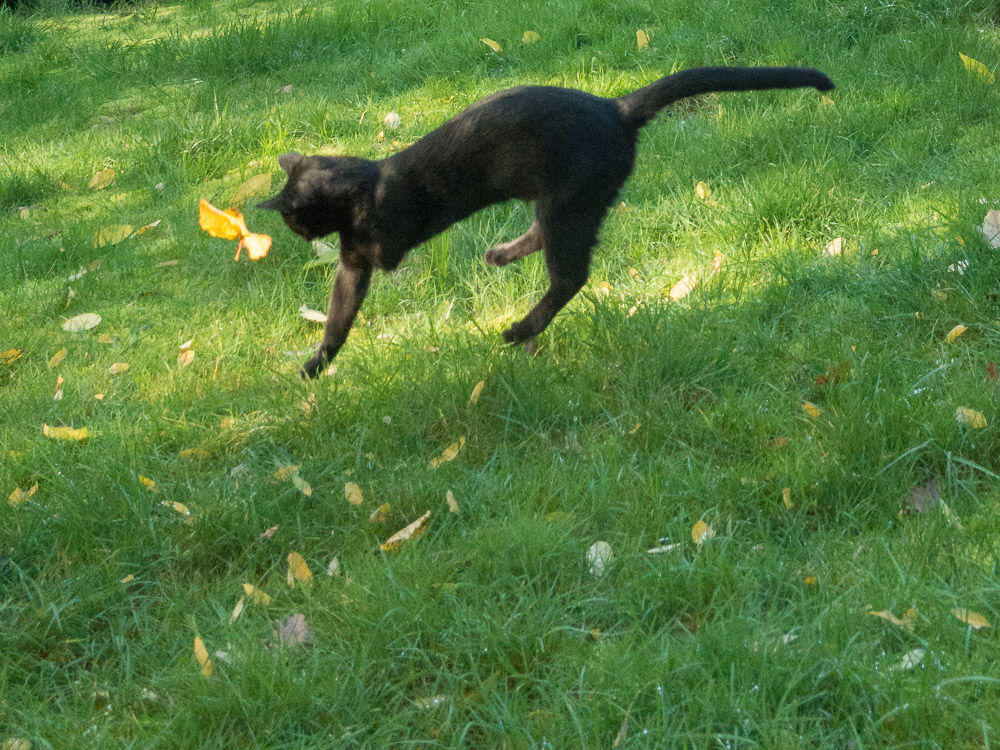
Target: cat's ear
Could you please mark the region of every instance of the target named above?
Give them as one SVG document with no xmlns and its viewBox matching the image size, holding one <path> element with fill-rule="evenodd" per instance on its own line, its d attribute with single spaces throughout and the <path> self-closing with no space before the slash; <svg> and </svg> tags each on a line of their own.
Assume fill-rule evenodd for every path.
<svg viewBox="0 0 1000 750">
<path fill-rule="evenodd" d="M 279 193 L 279 194 L 269 199 L 257 204 L 255 208 L 267 210 L 276 210 L 280 211 L 285 208 L 287 208 L 287 204 L 283 193 Z"/>
<path fill-rule="evenodd" d="M 289 152 L 280 156 L 278 160 L 280 166 L 289 176 L 298 167 L 302 165 L 306 161 L 308 157 L 296 152 Z"/>
</svg>

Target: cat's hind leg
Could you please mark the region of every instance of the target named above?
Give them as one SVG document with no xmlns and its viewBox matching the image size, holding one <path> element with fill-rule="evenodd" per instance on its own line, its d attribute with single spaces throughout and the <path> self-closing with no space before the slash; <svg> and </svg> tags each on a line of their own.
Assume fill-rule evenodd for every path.
<svg viewBox="0 0 1000 750">
<path fill-rule="evenodd" d="M 500 267 L 538 251 L 542 249 L 543 243 L 541 229 L 536 219 L 526 233 L 511 241 L 496 246 L 487 251 L 484 256 L 485 262 L 490 265 Z"/>
</svg>

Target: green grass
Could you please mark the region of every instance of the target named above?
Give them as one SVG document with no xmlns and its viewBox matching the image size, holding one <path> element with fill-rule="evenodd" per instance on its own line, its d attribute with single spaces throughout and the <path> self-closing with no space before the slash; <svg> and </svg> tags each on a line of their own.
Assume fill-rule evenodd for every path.
<svg viewBox="0 0 1000 750">
<path fill-rule="evenodd" d="M 0 741 L 23 737 L 35 748 L 327 748 L 331 747 L 610 748 L 627 718 L 626 748 L 995 748 L 999 721 L 1000 392 L 987 373 L 1000 345 L 1000 263 L 974 229 L 1000 200 L 1000 89 L 963 68 L 958 52 L 1000 69 L 1000 19 L 992 2 L 827 0 L 503 3 L 338 2 L 309 5 L 194 1 L 91 11 L 0 12 L 0 348 L 25 352 L 0 368 L 0 492 L 39 487 L 26 503 L 0 503 Z M 527 311 L 546 285 L 540 257 L 498 271 L 482 263 L 482 252 L 528 227 L 527 207 L 491 207 L 417 249 L 397 274 L 379 276 L 333 375 L 305 384 L 296 374 L 321 334 L 297 307 L 324 308 L 332 267 L 302 268 L 316 253 L 270 215 L 242 205 L 251 228 L 276 238 L 266 260 L 232 262 L 233 245 L 202 234 L 195 219 L 199 196 L 223 206 L 244 179 L 268 171 L 280 185 L 277 156 L 289 150 L 381 157 L 412 142 L 477 98 L 513 84 L 558 84 L 616 96 L 686 66 L 718 64 L 811 64 L 836 80 L 832 106 L 813 91 L 715 95 L 684 103 L 643 130 L 638 167 L 605 225 L 589 285 L 540 339 L 537 357 L 502 345 L 500 331 Z M 898 513 L 913 487 L 933 477 L 950 512 Z M 396 554 L 373 553 L 380 541 L 430 509 L 428 532 Z M 315 640 L 284 648 L 272 634 L 276 621 L 303 613 Z M 286 584 L 288 552 L 301 552 L 315 576 L 311 588 Z M 93 246 L 101 226 L 159 226 L 115 245 Z M 604 539 L 615 553 L 602 578 L 588 572 L 587 549 Z M 247 582 L 273 597 L 228 622 Z M 42 424 L 89 428 L 84 443 L 43 438 Z M 63 318 L 96 311 L 103 322 L 88 333 L 63 332 Z M 865 613 L 917 609 L 912 633 Z M 191 646 L 197 634 L 215 656 L 212 677 L 202 677 Z M 993 625 L 973 632 L 951 614 L 953 607 L 982 613 Z M 676 303 L 665 293 L 689 271 L 704 282 Z M 959 405 L 984 413 L 986 429 L 961 428 L 954 417 Z M 274 472 L 297 463 L 311 497 Z M 90 177 L 109 167 L 119 176 L 110 188 L 88 190 Z M 464 436 L 457 458 L 432 470 L 429 461 Z M 690 538 L 698 519 L 717 533 L 700 548 Z M 400 113 L 401 128 L 376 141 L 388 111 Z M 177 346 L 193 338 L 194 362 L 180 368 Z M 916 668 L 892 669 L 914 648 L 926 652 Z M 362 506 L 344 501 L 346 481 L 362 487 Z M 821 256 L 835 236 L 846 238 L 840 258 Z M 392 504 L 385 523 L 368 522 L 380 503 Z M 713 204 L 694 196 L 699 180 L 711 187 Z M 636 29 L 649 33 L 650 49 L 636 50 Z M 944 336 L 960 322 L 969 329 L 951 344 Z M 844 377 L 821 385 L 831 366 Z M 725 258 L 707 281 L 716 250 Z M 448 513 L 449 489 L 462 512 Z M 340 575 L 323 573 L 336 555 Z"/>
</svg>

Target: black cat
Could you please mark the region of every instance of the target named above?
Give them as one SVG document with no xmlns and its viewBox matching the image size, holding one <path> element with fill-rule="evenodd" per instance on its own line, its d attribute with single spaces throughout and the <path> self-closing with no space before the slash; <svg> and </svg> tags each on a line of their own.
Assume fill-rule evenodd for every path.
<svg viewBox="0 0 1000 750">
<path fill-rule="evenodd" d="M 342 346 L 368 289 L 373 268 L 393 270 L 409 250 L 485 206 L 515 198 L 535 203 L 535 221 L 524 235 L 486 251 L 485 262 L 500 267 L 543 248 L 551 287 L 527 316 L 502 334 L 508 343 L 527 342 L 546 328 L 554 316 L 586 283 L 591 255 L 602 220 L 634 166 L 638 131 L 663 107 L 679 99 L 707 92 L 814 87 L 822 92 L 835 87 L 828 77 L 815 69 L 784 67 L 705 67 L 678 72 L 619 98 L 607 99 L 576 90 L 551 87 L 519 87 L 500 92 L 475 103 L 403 151 L 379 162 L 351 157 L 327 157 L 285 153 L 278 162 L 289 178 L 280 193 L 257 207 L 278 210 L 289 228 L 308 241 L 334 232 L 340 232 L 340 260 L 331 297 L 323 342 L 301 373 L 314 378 Z"/>
</svg>

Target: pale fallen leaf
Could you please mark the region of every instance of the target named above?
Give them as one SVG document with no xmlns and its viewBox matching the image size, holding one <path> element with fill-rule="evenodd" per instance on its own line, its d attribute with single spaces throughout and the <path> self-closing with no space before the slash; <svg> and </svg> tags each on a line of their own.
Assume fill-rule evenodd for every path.
<svg viewBox="0 0 1000 750">
<path fill-rule="evenodd" d="M 399 127 L 401 119 L 398 113 L 394 111 L 391 111 L 384 116 L 383 121 L 386 126 L 391 129 L 394 129 Z"/>
<path fill-rule="evenodd" d="M 814 418 L 818 418 L 821 416 L 822 412 L 820 408 L 814 404 L 810 402 L 805 401 L 801 404 L 803 410 L 810 416 Z"/>
<path fill-rule="evenodd" d="M 502 52 L 502 48 L 500 44 L 494 40 L 489 38 L 482 38 L 480 41 L 490 48 L 493 52 L 498 53 Z"/>
<path fill-rule="evenodd" d="M 795 507 L 793 502 L 791 500 L 791 487 L 785 487 L 782 491 L 782 499 L 784 504 L 787 509 L 792 509 Z"/>
<path fill-rule="evenodd" d="M 360 505 L 363 501 L 363 494 L 361 488 L 355 482 L 346 482 L 344 488 L 345 498 L 351 505 Z"/>
<path fill-rule="evenodd" d="M 472 405 L 477 404 L 485 383 L 486 382 L 482 380 L 477 383 L 473 389 L 469 399 L 468 405 Z"/>
<path fill-rule="evenodd" d="M 447 490 L 446 495 L 446 501 L 449 511 L 454 514 L 459 514 L 460 510 L 459 506 L 451 490 Z"/>
<path fill-rule="evenodd" d="M 98 229 L 93 238 L 93 246 L 96 248 L 104 246 L 110 246 L 118 244 L 131 236 L 134 231 L 132 225 L 109 225 Z"/>
<path fill-rule="evenodd" d="M 85 440 L 91 436 L 87 427 L 78 428 L 62 427 L 61 426 L 51 427 L 44 423 L 42 426 L 43 435 L 54 439 L 74 441 L 80 441 Z"/>
<path fill-rule="evenodd" d="M 301 613 L 297 613 L 292 615 L 284 620 L 278 622 L 277 627 L 272 636 L 278 639 L 279 643 L 283 646 L 290 646 L 306 644 L 312 641 L 314 637 L 307 623 L 305 616 Z"/>
<path fill-rule="evenodd" d="M 55 353 L 51 358 L 48 363 L 48 367 L 52 368 L 56 367 L 63 362 L 68 352 L 68 348 L 62 348 Z"/>
<path fill-rule="evenodd" d="M 305 586 L 311 585 L 312 575 L 303 557 L 297 551 L 292 551 L 287 555 L 288 567 L 286 578 L 288 585 L 292 588 L 296 587 L 296 582 L 300 582 Z"/>
<path fill-rule="evenodd" d="M 904 504 L 904 510 L 922 513 L 926 512 L 939 504 L 940 500 L 940 487 L 937 479 L 932 477 L 923 484 L 916 485 L 912 488 L 911 493 Z"/>
<path fill-rule="evenodd" d="M 898 663 L 889 667 L 889 671 L 900 671 L 909 670 L 921 663 L 925 655 L 925 649 L 917 648 L 906 653 Z"/>
<path fill-rule="evenodd" d="M 525 31 L 522 37 L 522 42 L 525 44 L 531 44 L 537 42 L 540 38 L 539 34 L 533 31 L 527 30 L 529 31 Z"/>
<path fill-rule="evenodd" d="M 649 44 L 649 38 L 647 34 L 644 30 L 640 29 L 636 31 L 637 49 L 642 50 L 648 48 Z"/>
<path fill-rule="evenodd" d="M 268 540 L 277 532 L 281 525 L 276 525 L 271 527 L 270 527 L 260 534 L 258 538 L 259 542 Z"/>
<path fill-rule="evenodd" d="M 269 193 L 271 186 L 271 173 L 263 173 L 250 178 L 238 186 L 235 190 L 230 201 L 230 205 L 236 205 L 256 196 Z"/>
<path fill-rule="evenodd" d="M 982 227 L 979 231 L 991 248 L 995 249 L 1000 248 L 1000 210 L 992 209 L 987 212 Z"/>
<path fill-rule="evenodd" d="M 648 549 L 647 552 L 649 554 L 660 554 L 669 552 L 682 546 L 678 543 L 672 543 L 670 544 L 663 545 Z"/>
<path fill-rule="evenodd" d="M 447 701 L 447 696 L 443 695 L 436 695 L 432 696 L 416 698 L 412 701 L 416 707 L 423 710 L 431 709 L 443 704 Z"/>
<path fill-rule="evenodd" d="M 682 279 L 672 286 L 668 293 L 671 300 L 678 301 L 687 296 L 696 286 L 698 282 L 696 274 L 686 274 Z"/>
<path fill-rule="evenodd" d="M 229 618 L 229 624 L 232 624 L 239 618 L 243 611 L 245 606 L 245 598 L 241 597 L 235 607 Z"/>
<path fill-rule="evenodd" d="M 65 331 L 72 332 L 77 332 L 89 330 L 99 325 L 102 320 L 100 315 L 95 313 L 84 313 L 64 321 L 62 326 Z"/>
<path fill-rule="evenodd" d="M 403 544 L 422 535 L 426 531 L 432 511 L 428 510 L 425 514 L 393 535 L 385 542 L 380 545 L 380 550 L 387 552 L 397 551 Z"/>
<path fill-rule="evenodd" d="M 2 750 L 31 750 L 31 744 L 29 740 L 24 738 L 7 738 L 2 745 Z"/>
<path fill-rule="evenodd" d="M 958 53 L 965 69 L 974 73 L 983 80 L 991 84 L 995 83 L 996 77 L 985 64 L 960 52 Z"/>
<path fill-rule="evenodd" d="M 340 565 L 339 558 L 335 556 L 331 560 L 326 569 L 326 574 L 331 577 L 336 575 L 340 575 Z"/>
<path fill-rule="evenodd" d="M 952 343 L 968 329 L 965 325 L 959 324 L 949 331 L 946 337 L 946 343 Z"/>
<path fill-rule="evenodd" d="M 913 631 L 915 622 L 916 610 L 912 608 L 905 610 L 903 618 L 898 618 L 893 614 L 891 610 L 875 611 L 869 611 L 866 615 L 878 617 L 906 630 Z"/>
<path fill-rule="evenodd" d="M 276 480 L 283 481 L 287 481 L 297 474 L 301 465 L 285 465 L 278 468 L 273 475 Z"/>
<path fill-rule="evenodd" d="M 459 452 L 465 445 L 466 439 L 463 435 L 458 441 L 451 444 L 444 450 L 440 456 L 432 459 L 429 464 L 430 468 L 434 469 L 446 462 L 450 462 L 456 458 Z"/>
<path fill-rule="evenodd" d="M 271 603 L 271 597 L 263 591 L 249 583 L 243 583 L 242 586 L 246 596 L 255 604 L 266 606 Z"/>
<path fill-rule="evenodd" d="M 698 200 L 708 203 L 711 205 L 716 205 L 714 200 L 712 200 L 712 191 L 705 181 L 698 181 L 695 186 L 695 195 Z"/>
<path fill-rule="evenodd" d="M 956 419 L 959 425 L 969 427 L 976 429 L 981 429 L 986 427 L 988 423 L 986 417 L 979 411 L 969 408 L 960 406 L 956 408 Z"/>
<path fill-rule="evenodd" d="M 195 352 L 192 347 L 193 343 L 193 339 L 192 338 L 178 346 L 178 365 L 181 367 L 186 367 L 194 360 Z"/>
<path fill-rule="evenodd" d="M 963 608 L 957 608 L 950 610 L 955 617 L 969 625 L 973 629 L 978 630 L 984 628 L 989 627 L 990 623 L 983 615 L 968 610 Z"/>
<path fill-rule="evenodd" d="M 294 486 L 307 497 L 312 495 L 312 490 L 311 485 L 298 474 L 297 473 L 292 476 L 291 480 Z"/>
<path fill-rule="evenodd" d="M 88 183 L 88 188 L 95 190 L 103 189 L 114 183 L 116 179 L 116 174 L 115 170 L 110 168 L 96 172 Z"/>
<path fill-rule="evenodd" d="M 130 582 L 135 579 L 135 578 L 134 574 L 129 574 L 125 576 L 125 577 L 121 579 L 120 583 L 125 584 Z"/>
<path fill-rule="evenodd" d="M 327 317 L 325 313 L 309 308 L 306 304 L 302 304 L 299 309 L 300 316 L 311 322 L 322 323 L 326 323 Z"/>
<path fill-rule="evenodd" d="M 715 536 L 715 531 L 707 524 L 703 520 L 699 520 L 694 525 L 691 532 L 692 539 L 698 546 Z"/>
<path fill-rule="evenodd" d="M 604 573 L 607 563 L 613 558 L 613 552 L 611 547 L 606 541 L 597 541 L 588 548 L 586 557 L 589 567 L 589 572 L 596 577 L 602 577 Z"/>
<path fill-rule="evenodd" d="M 165 261 L 155 264 L 155 268 L 174 266 L 179 264 L 179 260 L 175 259 L 173 260 L 169 260 Z"/>
<path fill-rule="evenodd" d="M 824 248 L 822 255 L 825 257 L 835 257 L 841 255 L 844 241 L 844 237 L 837 237 L 828 243 Z"/>
<path fill-rule="evenodd" d="M 208 677 L 212 676 L 212 663 L 204 643 L 200 636 L 196 636 L 194 640 L 194 654 L 201 668 L 201 672 L 203 676 Z"/>
<path fill-rule="evenodd" d="M 143 234 L 154 229 L 161 224 L 162 220 L 163 219 L 159 219 L 152 222 L 141 227 L 135 231 L 135 235 L 138 236 Z"/>
<path fill-rule="evenodd" d="M 108 369 L 108 374 L 113 375 L 117 375 L 126 372 L 131 366 L 127 363 L 121 362 L 117 362 L 112 364 Z"/>
</svg>

